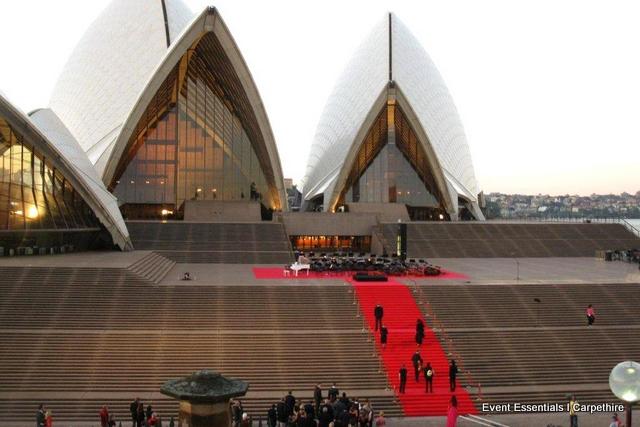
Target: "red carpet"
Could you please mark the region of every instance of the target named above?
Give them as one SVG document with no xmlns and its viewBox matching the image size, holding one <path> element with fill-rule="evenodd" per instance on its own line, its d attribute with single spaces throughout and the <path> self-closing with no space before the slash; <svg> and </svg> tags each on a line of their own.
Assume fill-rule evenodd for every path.
<svg viewBox="0 0 640 427">
<path fill-rule="evenodd" d="M 384 283 L 362 283 L 350 281 L 356 292 L 361 308 L 372 332 L 375 326 L 374 308 L 379 302 L 384 308 L 383 323 L 389 330 L 387 347 L 383 350 L 379 345 L 379 333 L 375 333 L 377 349 L 382 358 L 389 382 L 393 387 L 407 416 L 431 416 L 446 415 L 451 394 L 449 390 L 448 371 L 448 361 L 446 355 L 437 338 L 423 317 L 408 287 L 400 283 L 392 281 Z M 425 337 L 420 352 L 425 364 L 430 361 L 435 373 L 433 387 L 435 393 L 425 394 L 425 380 L 421 374 L 420 383 L 415 382 L 411 358 L 417 347 L 415 341 L 415 325 L 418 317 L 425 321 Z M 470 396 L 459 383 L 455 393 L 458 400 L 459 414 L 477 413 Z M 398 394 L 399 382 L 398 372 L 403 363 L 407 365 L 408 375 L 406 394 Z M 459 380 L 464 379 L 459 374 Z"/>
<path fill-rule="evenodd" d="M 284 276 L 284 268 L 274 267 L 253 267 L 253 274 L 256 279 L 320 279 L 343 278 L 350 278 L 353 272 L 348 274 L 344 273 L 337 273 L 337 274 L 325 272 L 320 273 L 316 272 L 309 272 L 308 277 L 306 271 L 301 271 L 297 277 L 292 272 L 290 276 Z M 402 277 L 414 279 L 430 279 L 434 280 L 447 279 L 468 279 L 468 276 L 457 272 L 442 270 L 442 274 L 435 276 L 402 276 Z"/>
</svg>

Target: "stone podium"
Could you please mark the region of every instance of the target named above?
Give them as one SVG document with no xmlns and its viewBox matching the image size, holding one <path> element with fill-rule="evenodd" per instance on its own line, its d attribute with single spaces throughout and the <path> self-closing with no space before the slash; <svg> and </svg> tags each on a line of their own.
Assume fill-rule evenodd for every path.
<svg viewBox="0 0 640 427">
<path fill-rule="evenodd" d="M 161 388 L 161 393 L 174 398 L 180 401 L 180 409 L 178 421 L 178 427 L 229 427 L 230 421 L 229 402 L 231 398 L 245 395 L 249 387 L 248 383 L 240 380 L 228 379 L 217 373 L 206 370 L 201 370 L 183 378 L 168 380 Z"/>
</svg>

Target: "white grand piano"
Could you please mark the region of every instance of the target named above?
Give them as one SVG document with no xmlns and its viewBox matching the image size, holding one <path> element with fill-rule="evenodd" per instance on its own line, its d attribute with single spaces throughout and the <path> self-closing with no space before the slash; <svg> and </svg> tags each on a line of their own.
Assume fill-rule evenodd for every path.
<svg viewBox="0 0 640 427">
<path fill-rule="evenodd" d="M 309 275 L 310 267 L 310 260 L 307 258 L 301 255 L 302 256 L 299 256 L 297 261 L 290 266 L 290 269 L 295 273 L 293 274 L 297 277 L 300 271 L 302 270 L 306 270 L 307 277 Z"/>
</svg>

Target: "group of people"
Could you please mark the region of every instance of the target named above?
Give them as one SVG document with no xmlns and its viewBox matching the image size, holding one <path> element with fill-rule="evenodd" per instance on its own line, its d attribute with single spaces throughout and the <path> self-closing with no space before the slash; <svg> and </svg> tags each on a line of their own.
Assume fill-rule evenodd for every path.
<svg viewBox="0 0 640 427">
<path fill-rule="evenodd" d="M 425 393 L 433 393 L 433 381 L 436 373 L 430 362 L 424 363 L 419 350 L 416 350 L 412 357 L 411 361 L 414 369 L 414 375 L 416 384 L 420 382 L 420 376 L 423 375 L 425 380 Z M 456 388 L 458 369 L 455 360 L 451 360 L 449 367 L 449 386 L 451 392 L 455 392 Z M 403 364 L 399 371 L 399 382 L 400 380 L 399 392 L 403 395 L 406 391 L 406 387 L 408 371 L 405 364 Z"/>
<path fill-rule="evenodd" d="M 429 361 L 425 364 L 419 349 L 413 355 L 411 360 L 414 370 L 415 381 L 419 382 L 421 374 L 425 377 L 425 393 L 433 393 L 433 380 L 436 372 Z M 377 304 L 374 308 L 374 314 L 375 322 L 374 331 L 380 331 L 380 341 L 382 349 L 386 348 L 389 333 L 387 328 L 383 325 L 384 312 L 384 308 L 381 304 Z M 425 335 L 425 325 L 422 319 L 418 318 L 416 322 L 415 331 L 415 342 L 418 347 L 422 346 Z M 450 391 L 455 391 L 456 387 L 456 381 L 458 370 L 455 360 L 451 360 L 449 368 L 449 377 Z M 405 393 L 407 376 L 407 366 L 403 364 L 399 371 L 400 387 L 400 393 Z"/>
<path fill-rule="evenodd" d="M 145 408 L 143 402 L 137 397 L 130 405 L 129 409 L 132 422 L 132 427 L 162 427 L 162 421 L 159 415 L 155 412 L 150 404 Z M 102 424 L 101 427 L 110 427 L 112 426 Z M 172 418 L 170 426 L 174 423 Z M 101 422 L 103 420 L 101 412 Z"/>
<path fill-rule="evenodd" d="M 53 422 L 51 412 L 49 409 L 45 408 L 44 404 L 40 404 L 36 416 L 36 427 L 53 427 Z"/>
<path fill-rule="evenodd" d="M 357 398 L 349 398 L 344 391 L 341 395 L 335 382 L 327 391 L 326 397 L 324 396 L 321 384 L 315 386 L 312 400 L 304 401 L 295 397 L 291 391 L 278 402 L 272 405 L 267 414 L 267 427 L 376 427 L 386 426 L 384 412 L 380 412 L 376 418 L 372 404 L 366 399 L 360 402 Z M 233 427 L 242 427 L 239 423 Z"/>
</svg>

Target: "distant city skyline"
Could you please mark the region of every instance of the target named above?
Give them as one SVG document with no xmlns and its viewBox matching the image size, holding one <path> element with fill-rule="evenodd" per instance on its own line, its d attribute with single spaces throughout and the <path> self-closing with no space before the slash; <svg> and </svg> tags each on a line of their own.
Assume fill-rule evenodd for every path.
<svg viewBox="0 0 640 427">
<path fill-rule="evenodd" d="M 505 0 L 436 2 L 386 1 L 263 2 L 230 0 L 184 0 L 197 13 L 207 5 L 217 6 L 236 40 L 255 79 L 273 127 L 285 176 L 299 183 L 304 174 L 315 127 L 334 84 L 355 49 L 385 12 L 392 11 L 400 17 L 425 47 L 447 83 L 465 126 L 480 187 L 487 193 L 564 195 L 617 194 L 624 192 L 634 194 L 640 189 L 639 128 L 636 124 L 640 115 L 640 56 L 634 54 L 640 44 L 640 27 L 636 23 L 640 6 L 632 1 L 568 1 L 510 2 Z M 110 0 L 72 1 L 28 0 L 3 4 L 4 21 L 0 29 L 5 67 L 0 67 L 0 91 L 26 112 L 48 105 L 49 97 L 62 67 L 80 37 Z"/>
</svg>

